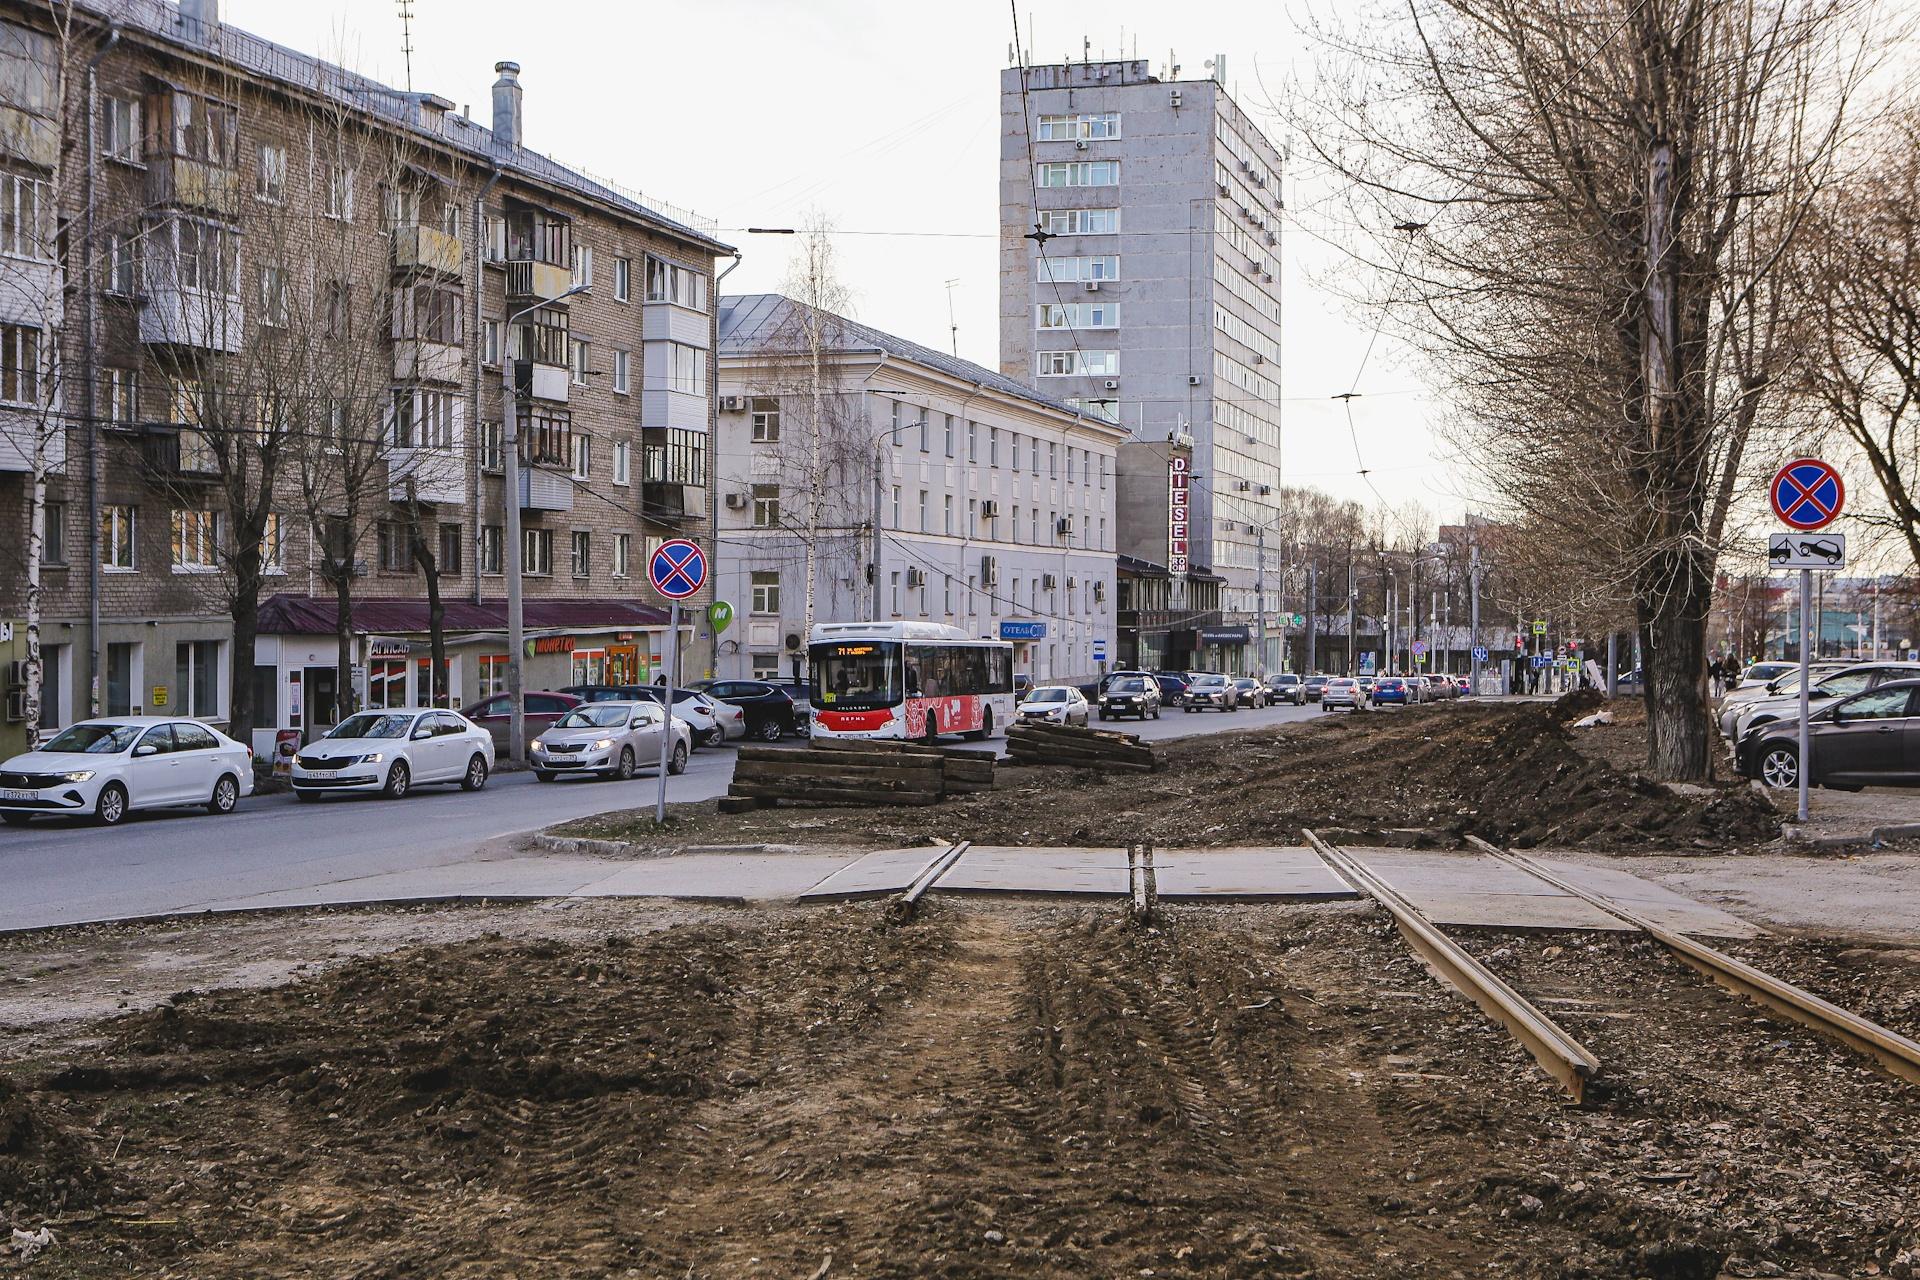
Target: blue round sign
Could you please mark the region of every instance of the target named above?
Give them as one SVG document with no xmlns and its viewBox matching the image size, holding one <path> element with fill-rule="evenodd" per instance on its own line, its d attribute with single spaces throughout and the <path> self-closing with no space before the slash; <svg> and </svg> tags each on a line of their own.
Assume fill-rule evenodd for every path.
<svg viewBox="0 0 1920 1280">
<path fill-rule="evenodd" d="M 706 555 L 696 544 L 686 539 L 674 539 L 662 543 L 651 556 L 648 569 L 650 581 L 656 590 L 671 600 L 681 600 L 695 595 L 705 584 L 708 572 Z"/>
<path fill-rule="evenodd" d="M 1485 662 L 1488 657 L 1488 650 L 1483 646 L 1475 646 L 1472 651 L 1472 656 L 1475 662 Z"/>
<path fill-rule="evenodd" d="M 1810 531 L 1823 527 L 1838 517 L 1844 504 L 1844 482 L 1831 465 L 1817 458 L 1800 458 L 1788 463 L 1777 472 L 1769 490 L 1770 501 L 1776 515 L 1795 530 Z"/>
</svg>

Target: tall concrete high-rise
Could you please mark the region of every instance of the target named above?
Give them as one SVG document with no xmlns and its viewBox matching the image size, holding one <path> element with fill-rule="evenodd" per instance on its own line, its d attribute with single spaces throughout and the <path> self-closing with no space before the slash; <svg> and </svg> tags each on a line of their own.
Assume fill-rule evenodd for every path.
<svg viewBox="0 0 1920 1280">
<path fill-rule="evenodd" d="M 1192 441 L 1184 563 L 1178 524 L 1154 503 L 1120 510 L 1120 654 L 1140 663 L 1277 669 L 1280 598 L 1276 537 L 1266 537 L 1265 602 L 1270 640 L 1266 656 L 1254 650 L 1259 528 L 1274 519 L 1281 474 L 1279 242 L 1282 156 L 1226 92 L 1221 58 L 1211 80 L 1153 76 L 1143 60 L 1094 61 L 1008 68 L 1001 76 L 1001 370 L 1127 428 L 1138 447 L 1123 446 L 1121 465 L 1145 491 L 1168 466 L 1168 443 Z"/>
</svg>

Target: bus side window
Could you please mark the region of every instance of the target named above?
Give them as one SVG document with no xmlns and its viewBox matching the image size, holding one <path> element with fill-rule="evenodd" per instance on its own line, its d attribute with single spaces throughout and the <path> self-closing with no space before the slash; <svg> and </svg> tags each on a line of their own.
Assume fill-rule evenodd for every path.
<svg viewBox="0 0 1920 1280">
<path fill-rule="evenodd" d="M 930 697 L 946 696 L 949 691 L 947 675 L 949 652 L 942 648 L 929 648 L 923 652 L 922 681 L 924 695 Z"/>
<path fill-rule="evenodd" d="M 927 650 L 916 648 L 905 651 L 905 693 L 909 696 L 922 696 L 922 667 Z"/>
</svg>

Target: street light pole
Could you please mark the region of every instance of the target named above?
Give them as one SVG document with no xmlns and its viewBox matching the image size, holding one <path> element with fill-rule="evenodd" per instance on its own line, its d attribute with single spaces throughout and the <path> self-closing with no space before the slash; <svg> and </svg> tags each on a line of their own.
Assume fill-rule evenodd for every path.
<svg viewBox="0 0 1920 1280">
<path fill-rule="evenodd" d="M 505 569 L 507 596 L 508 693 L 510 701 L 509 758 L 516 764 L 526 763 L 526 745 L 523 684 L 524 615 L 522 592 L 523 569 L 519 453 L 519 418 L 530 397 L 531 373 L 523 386 L 516 370 L 513 406 L 503 425 L 505 533 Z M 510 315 L 505 327 L 510 342 L 515 321 L 544 307 L 586 291 L 584 283 L 571 288 L 551 300 L 535 303 Z"/>
<path fill-rule="evenodd" d="M 1263 523 L 1256 528 L 1256 623 L 1258 655 L 1256 673 L 1264 678 L 1266 658 L 1266 605 L 1264 585 L 1264 544 L 1266 528 Z"/>
</svg>

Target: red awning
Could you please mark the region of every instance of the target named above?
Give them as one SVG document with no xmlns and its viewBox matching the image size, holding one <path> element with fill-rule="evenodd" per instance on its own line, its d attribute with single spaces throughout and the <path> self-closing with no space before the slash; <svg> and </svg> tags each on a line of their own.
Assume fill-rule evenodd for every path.
<svg viewBox="0 0 1920 1280">
<path fill-rule="evenodd" d="M 531 630 L 569 630 L 665 627 L 668 618 L 665 608 L 630 600 L 582 599 L 538 599 L 523 602 L 524 625 Z M 336 633 L 337 603 L 334 598 L 277 594 L 261 602 L 258 627 L 261 634 L 292 635 L 330 635 Z M 423 599 L 378 598 L 353 601 L 352 629 L 355 634 L 400 634 L 428 632 L 428 603 Z M 443 628 L 449 633 L 505 630 L 506 623 L 505 599 L 489 599 L 476 603 L 469 599 L 445 600 Z"/>
</svg>

